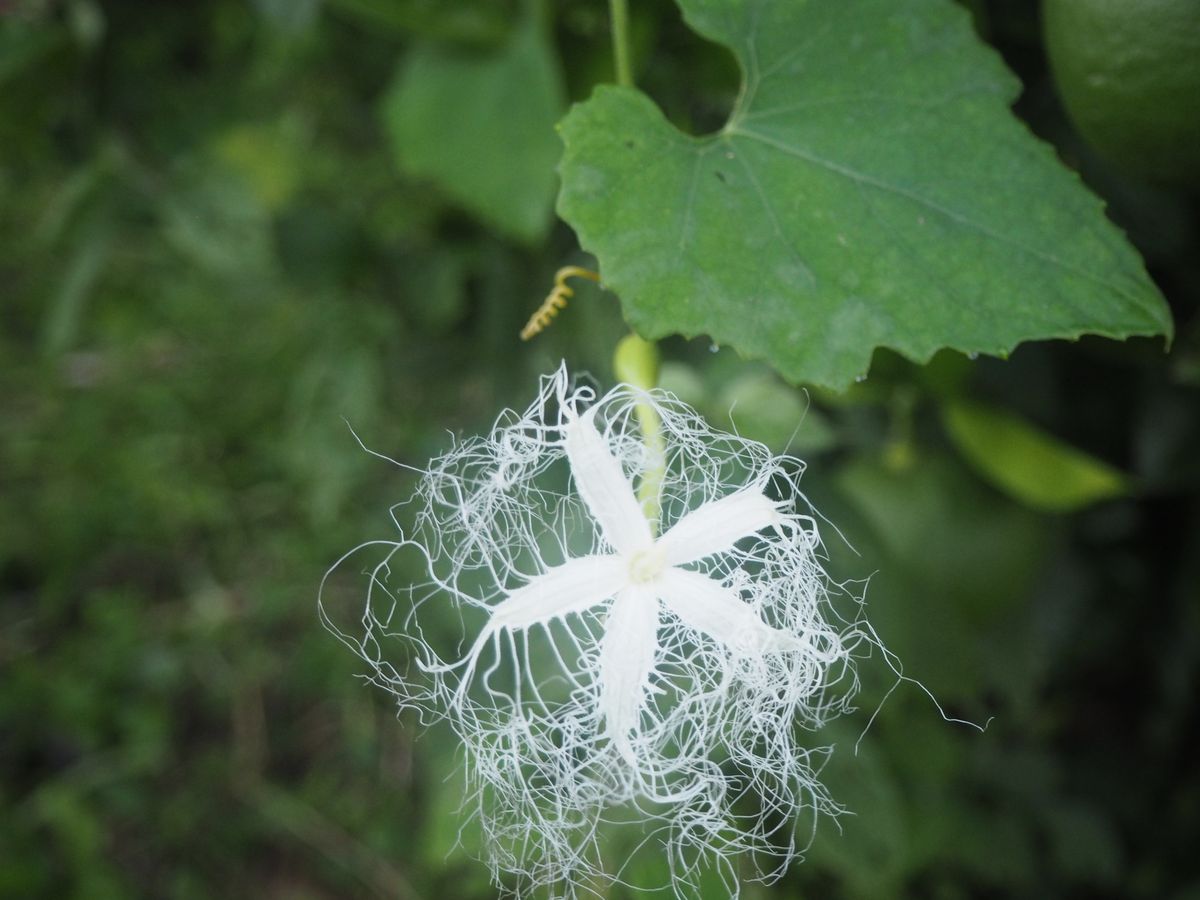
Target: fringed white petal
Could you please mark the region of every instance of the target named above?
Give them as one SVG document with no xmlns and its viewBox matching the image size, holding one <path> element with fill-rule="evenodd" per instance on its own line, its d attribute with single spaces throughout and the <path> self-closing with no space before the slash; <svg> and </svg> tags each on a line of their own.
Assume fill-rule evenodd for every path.
<svg viewBox="0 0 1200 900">
<path fill-rule="evenodd" d="M 748 488 L 702 505 L 686 515 L 660 538 L 657 545 L 663 550 L 668 565 L 678 565 L 698 560 L 704 557 L 731 549 L 737 541 L 783 521 L 776 504 L 756 488 Z"/>
<path fill-rule="evenodd" d="M 583 611 L 613 596 L 626 581 L 626 565 L 619 557 L 594 555 L 577 558 L 549 569 L 514 591 L 493 608 L 488 630 L 493 632 L 500 629 L 521 629 Z"/>
<path fill-rule="evenodd" d="M 607 734 L 622 756 L 632 765 L 636 765 L 630 735 L 637 730 L 642 710 L 648 695 L 658 645 L 659 603 L 653 592 L 646 585 L 632 584 L 620 591 L 609 613 L 600 654 L 599 669 L 599 705 Z"/>
<path fill-rule="evenodd" d="M 466 804 L 478 817 L 493 878 L 522 899 L 552 891 L 566 900 L 592 895 L 595 884 L 618 882 L 659 895 L 700 896 L 700 879 L 719 872 L 734 899 L 739 875 L 773 880 L 800 854 L 814 815 L 839 812 L 817 778 L 826 751 L 805 740 L 795 722 L 814 730 L 848 708 L 858 683 L 853 662 L 877 642 L 856 598 L 829 581 L 815 552 L 816 525 L 798 526 L 800 465 L 751 440 L 713 430 L 695 411 L 664 393 L 620 386 L 602 396 L 573 383 L 564 367 L 546 380 L 527 410 L 503 412 L 491 433 L 459 441 L 428 465 L 409 512 L 396 517 L 406 529 L 369 573 L 366 608 L 349 610 L 348 631 L 337 631 L 402 706 L 449 720 L 461 738 L 469 776 Z M 639 473 L 654 468 L 640 423 L 648 406 L 659 421 L 666 466 L 656 472 L 658 500 L 674 525 L 656 542 L 633 491 Z M 647 852 L 661 854 L 670 877 L 640 876 L 638 861 L 614 874 L 599 850 L 626 840 L 608 832 L 628 826 L 643 830 Z M 464 629 L 483 613 L 491 614 L 464 657 L 448 661 L 447 602 L 463 612 Z M 390 563 L 399 552 L 418 554 L 428 575 Z M 512 590 L 517 572 L 543 572 Z M 711 577 L 679 568 L 700 561 Z M 761 493 L 768 481 L 778 505 Z"/>
<path fill-rule="evenodd" d="M 743 600 L 738 592 L 703 574 L 672 567 L 665 571 L 656 583 L 658 594 L 667 607 L 687 626 L 706 635 L 738 655 L 755 655 L 804 649 L 807 643 L 784 631 L 774 628 L 762 621 L 756 611 Z"/>
<path fill-rule="evenodd" d="M 649 524 L 628 480 L 594 423 L 595 411 L 595 406 L 566 425 L 565 449 L 577 490 L 608 541 L 621 554 L 631 553 L 645 548 L 653 541 Z"/>
</svg>

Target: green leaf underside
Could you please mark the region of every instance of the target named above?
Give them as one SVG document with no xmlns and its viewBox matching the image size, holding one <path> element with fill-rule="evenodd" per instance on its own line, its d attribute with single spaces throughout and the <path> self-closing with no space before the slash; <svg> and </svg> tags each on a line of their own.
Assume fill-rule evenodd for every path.
<svg viewBox="0 0 1200 900">
<path fill-rule="evenodd" d="M 967 13 L 947 0 L 678 0 L 690 27 L 733 50 L 743 72 L 743 89 L 727 125 L 717 134 L 695 139 L 672 126 L 646 96 L 631 88 L 601 87 L 559 126 L 566 146 L 558 208 L 599 262 L 606 285 L 619 295 L 632 325 L 647 337 L 706 334 L 750 357 L 764 359 L 791 380 L 842 388 L 867 369 L 874 348 L 885 345 L 921 363 L 942 347 L 1000 355 L 1027 339 L 1171 334 L 1169 311 L 1125 237 L 1104 217 L 1101 203 L 1008 110 L 1020 85 L 973 33 Z"/>
<path fill-rule="evenodd" d="M 506 46 L 484 56 L 432 46 L 418 47 L 407 57 L 383 102 L 382 112 L 401 171 L 413 177 L 429 179 L 466 210 L 486 224 L 517 240 L 533 244 L 544 238 L 551 224 L 556 182 L 554 169 L 562 151 L 553 129 L 566 104 L 561 74 L 545 34 L 533 20 L 520 25 Z"/>
<path fill-rule="evenodd" d="M 1040 431 L 1026 422 L 1007 413 L 973 404 L 957 403 L 946 407 L 943 416 L 947 432 L 965 458 L 994 486 L 1032 507 L 1053 512 L 1068 512 L 1097 502 L 1126 494 L 1129 487 L 1127 477 L 1117 469 Z"/>
</svg>

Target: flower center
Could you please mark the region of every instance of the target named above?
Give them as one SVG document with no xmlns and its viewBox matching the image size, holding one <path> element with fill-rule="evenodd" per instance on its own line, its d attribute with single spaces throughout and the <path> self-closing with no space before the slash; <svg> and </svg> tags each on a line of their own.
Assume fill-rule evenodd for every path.
<svg viewBox="0 0 1200 900">
<path fill-rule="evenodd" d="M 655 545 L 632 554 L 629 563 L 629 576 L 632 582 L 641 584 L 652 581 L 660 575 L 665 567 L 665 556 L 662 550 Z"/>
</svg>

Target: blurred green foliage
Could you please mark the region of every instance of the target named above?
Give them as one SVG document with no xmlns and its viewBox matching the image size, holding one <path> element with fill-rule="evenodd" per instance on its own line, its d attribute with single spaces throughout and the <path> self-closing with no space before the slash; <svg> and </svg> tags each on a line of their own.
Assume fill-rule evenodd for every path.
<svg viewBox="0 0 1200 900">
<path fill-rule="evenodd" d="M 625 331 L 615 302 L 589 283 L 537 342 L 521 346 L 515 335 L 562 263 L 586 262 L 561 224 L 541 240 L 547 188 L 520 178 L 475 207 L 419 161 L 422 136 L 470 143 L 432 161 L 507 179 L 493 133 L 471 134 L 473 118 L 397 129 L 397 85 L 420 64 L 486 66 L 520 48 L 518 7 L 495 0 L 219 0 L 191 4 L 33 0 L 0 5 L 0 898 L 494 897 L 470 850 L 480 839 L 462 815 L 453 737 L 395 714 L 315 616 L 315 590 L 326 567 L 357 542 L 392 534 L 387 507 L 405 497 L 412 478 L 358 446 L 419 466 L 457 432 L 479 431 L 563 357 L 607 382 L 610 351 Z M 820 738 L 839 744 L 825 775 L 852 815 L 820 824 L 809 858 L 773 888 L 747 887 L 748 897 L 1198 897 L 1193 843 L 1200 832 L 1200 743 L 1195 712 L 1200 676 L 1200 270 L 1196 201 L 1127 182 L 1091 157 L 1066 126 L 1042 62 L 1034 3 L 973 3 L 981 28 L 1027 84 L 1018 112 L 1105 196 L 1175 309 L 1178 339 L 1167 355 L 1155 342 L 1029 345 L 1004 362 L 942 354 L 923 369 L 881 352 L 868 379 L 843 395 L 796 389 L 704 341 L 667 343 L 665 381 L 715 421 L 808 457 L 810 498 L 831 523 L 825 533 L 836 577 L 868 580 L 868 612 L 884 641 L 952 716 L 991 722 L 985 733 L 946 723 L 920 688 L 901 683 L 862 733 L 895 680 L 881 661 L 866 673 L 861 713 Z M 994 488 L 981 438 L 964 457 L 943 412 L 982 404 L 1124 474 L 1126 494 L 1058 514 Z M 720 122 L 737 84 L 730 58 L 687 32 L 670 2 L 639 3 L 634 22 L 638 81 L 681 127 L 700 132 Z M 578 100 L 608 76 L 607 20 L 599 0 L 550 3 L 545 46 L 530 91 Z M 410 90 L 452 93 L 454 85 L 427 82 Z"/>
</svg>

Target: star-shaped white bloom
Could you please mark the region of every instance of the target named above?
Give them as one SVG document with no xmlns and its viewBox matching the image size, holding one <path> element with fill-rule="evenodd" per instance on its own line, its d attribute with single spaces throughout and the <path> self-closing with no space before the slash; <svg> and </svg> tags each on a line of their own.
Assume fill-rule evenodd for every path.
<svg viewBox="0 0 1200 900">
<path fill-rule="evenodd" d="M 806 738 L 850 707 L 857 687 L 856 659 L 873 640 L 857 600 L 825 575 L 818 531 L 798 485 L 804 465 L 754 441 L 712 428 L 697 412 L 667 393 L 619 385 L 601 396 L 562 369 L 543 380 L 539 393 L 525 411 L 503 410 L 490 432 L 459 440 L 428 464 L 397 520 L 399 539 L 365 545 L 385 552 L 368 570 L 366 603 L 341 615 L 322 606 L 324 621 L 370 666 L 370 678 L 425 721 L 447 719 L 462 744 L 470 805 L 485 837 L 482 850 L 498 883 L 514 884 L 520 898 L 550 884 L 559 896 L 575 898 L 592 879 L 613 876 L 601 854 L 600 832 L 612 828 L 642 828 L 646 849 L 667 859 L 676 896 L 697 888 L 698 872 L 717 870 L 735 897 L 737 880 L 751 870 L 771 879 L 798 855 L 813 815 L 839 812 L 818 778 L 828 750 Z M 633 487 L 653 493 L 651 522 Z M 644 419 L 657 422 L 659 439 L 647 445 Z"/>
<path fill-rule="evenodd" d="M 577 491 L 613 552 L 579 557 L 553 567 L 511 592 L 492 609 L 491 617 L 469 653 L 464 689 L 486 644 L 503 632 L 530 629 L 611 601 L 599 655 L 598 700 L 607 735 L 626 761 L 636 765 L 630 740 L 652 686 L 661 616 L 670 615 L 739 656 L 807 650 L 807 642 L 764 622 L 737 590 L 703 573 L 687 569 L 685 565 L 731 549 L 739 540 L 786 522 L 777 505 L 757 487 L 748 487 L 699 506 L 656 539 L 632 486 L 595 425 L 595 406 L 570 420 L 565 427 L 565 450 Z"/>
</svg>

